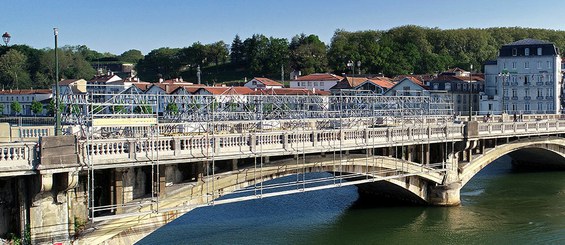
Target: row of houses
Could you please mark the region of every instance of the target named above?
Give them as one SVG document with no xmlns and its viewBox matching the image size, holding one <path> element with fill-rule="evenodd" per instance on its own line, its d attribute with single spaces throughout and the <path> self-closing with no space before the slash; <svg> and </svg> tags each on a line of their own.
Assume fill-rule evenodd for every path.
<svg viewBox="0 0 565 245">
<path fill-rule="evenodd" d="M 478 114 L 523 113 L 561 113 L 562 75 L 562 64 L 558 49 L 550 42 L 531 39 L 526 39 L 501 46 L 497 60 L 487 62 L 484 67 L 485 74 L 469 72 L 457 67 L 437 74 L 415 75 L 405 75 L 389 78 L 379 75 L 340 76 L 328 73 L 318 73 L 301 76 L 289 82 L 288 87 L 279 82 L 264 77 L 255 77 L 241 86 L 228 87 L 223 85 L 209 86 L 187 82 L 181 78 L 154 82 L 144 82 L 135 77 L 122 78 L 112 73 L 97 76 L 91 80 L 71 79 L 60 81 L 59 90 L 62 95 L 91 93 L 94 104 L 110 101 L 115 94 L 184 95 L 309 95 L 326 96 L 330 95 L 355 96 L 421 96 L 440 97 L 452 103 L 453 113 L 466 115 L 470 112 Z M 51 90 L 1 90 L 0 95 L 0 103 L 3 115 L 12 115 L 10 104 L 17 100 L 23 108 L 21 115 L 32 115 L 31 106 L 32 101 L 38 101 L 46 105 L 53 97 Z M 163 104 L 158 108 L 164 108 Z M 46 110 L 41 114 L 47 114 Z"/>
</svg>

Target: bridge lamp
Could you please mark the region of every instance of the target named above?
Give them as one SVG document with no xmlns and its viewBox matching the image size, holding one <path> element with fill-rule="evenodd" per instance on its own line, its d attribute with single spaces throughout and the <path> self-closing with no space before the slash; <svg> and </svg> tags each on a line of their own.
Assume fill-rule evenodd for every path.
<svg viewBox="0 0 565 245">
<path fill-rule="evenodd" d="M 506 112 L 505 103 L 504 84 L 508 79 L 510 75 L 508 71 L 509 70 L 504 69 L 501 73 L 498 74 L 498 78 L 499 76 L 502 80 L 501 93 L 502 94 L 501 99 L 501 114 L 507 113 Z"/>
<path fill-rule="evenodd" d="M 2 36 L 2 38 L 6 46 L 8 46 L 8 44 L 11 38 L 11 35 L 7 32 L 5 32 Z"/>
<path fill-rule="evenodd" d="M 473 64 L 470 65 L 469 78 L 469 99 L 468 104 L 469 116 L 469 120 L 467 121 L 472 121 L 472 96 L 473 98 L 472 91 L 472 76 Z"/>
</svg>

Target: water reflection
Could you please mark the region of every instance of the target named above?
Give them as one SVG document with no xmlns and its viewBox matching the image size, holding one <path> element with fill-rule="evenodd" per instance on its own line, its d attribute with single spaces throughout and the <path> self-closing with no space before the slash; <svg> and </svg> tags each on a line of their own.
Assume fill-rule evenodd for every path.
<svg viewBox="0 0 565 245">
<path fill-rule="evenodd" d="M 503 157 L 480 172 L 461 191 L 462 206 L 445 208 L 439 207 L 406 206 L 402 207 L 377 207 L 356 201 L 359 197 L 356 187 L 348 187 L 290 195 L 196 209 L 160 229 L 143 240 L 139 244 L 357 244 L 546 244 L 565 243 L 565 172 L 549 172 L 527 173 L 512 171 L 509 158 Z"/>
</svg>

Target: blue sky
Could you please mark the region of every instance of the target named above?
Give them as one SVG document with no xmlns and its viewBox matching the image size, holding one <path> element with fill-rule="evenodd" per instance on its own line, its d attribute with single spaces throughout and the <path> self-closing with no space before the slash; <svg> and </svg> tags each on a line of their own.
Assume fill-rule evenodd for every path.
<svg viewBox="0 0 565 245">
<path fill-rule="evenodd" d="M 336 28 L 349 31 L 368 30 L 386 30 L 398 26 L 411 24 L 444 29 L 475 27 L 498 27 L 517 26 L 565 30 L 565 9 L 563 1 L 551 0 L 528 1 L 520 0 L 476 0 L 472 1 L 454 0 L 361 0 L 355 1 L 313 0 L 119 0 L 3 0 L 0 4 L 0 33 L 9 32 L 12 36 L 11 44 L 26 44 L 36 48 L 53 47 L 53 27 L 59 27 L 59 46 L 83 44 L 94 50 L 119 54 L 130 49 L 140 49 L 144 54 L 159 47 L 186 47 L 199 40 L 204 44 L 222 40 L 229 44 L 237 33 L 244 39 L 256 33 L 277 37 L 289 38 L 300 33 L 315 34 L 328 44 Z"/>
</svg>

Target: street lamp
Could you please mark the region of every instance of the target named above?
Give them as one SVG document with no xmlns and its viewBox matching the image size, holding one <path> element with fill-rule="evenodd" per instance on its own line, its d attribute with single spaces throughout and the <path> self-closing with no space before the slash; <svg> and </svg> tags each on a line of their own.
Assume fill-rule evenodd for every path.
<svg viewBox="0 0 565 245">
<path fill-rule="evenodd" d="M 361 65 L 361 61 L 357 61 L 357 64 L 359 76 L 361 73 L 360 67 Z"/>
<path fill-rule="evenodd" d="M 469 74 L 469 105 L 469 121 L 472 121 L 472 87 L 472 74 L 473 66 L 471 63 Z"/>
<path fill-rule="evenodd" d="M 509 70 L 504 69 L 501 73 L 498 74 L 498 77 L 502 78 L 501 93 L 502 94 L 501 99 L 501 106 L 502 106 L 501 110 L 501 114 L 504 114 L 505 112 L 505 103 L 504 84 L 508 79 L 510 75 L 508 71 Z"/>
<path fill-rule="evenodd" d="M 360 75 L 361 70 L 360 72 L 361 61 L 353 62 L 355 61 L 349 60 L 347 64 L 347 67 L 350 67 L 352 70 L 352 75 L 354 78 L 355 74 L 355 65 L 357 65 L 359 71 L 358 71 Z"/>
<path fill-rule="evenodd" d="M 7 32 L 5 32 L 2 36 L 2 38 L 6 46 L 8 46 L 8 44 L 11 38 L 11 35 Z"/>
<path fill-rule="evenodd" d="M 62 135 L 61 128 L 60 104 L 59 97 L 59 71 L 58 50 L 58 28 L 53 28 L 54 33 L 55 49 L 55 103 L 55 122 L 56 120 L 55 129 L 55 135 L 58 136 Z"/>
</svg>

